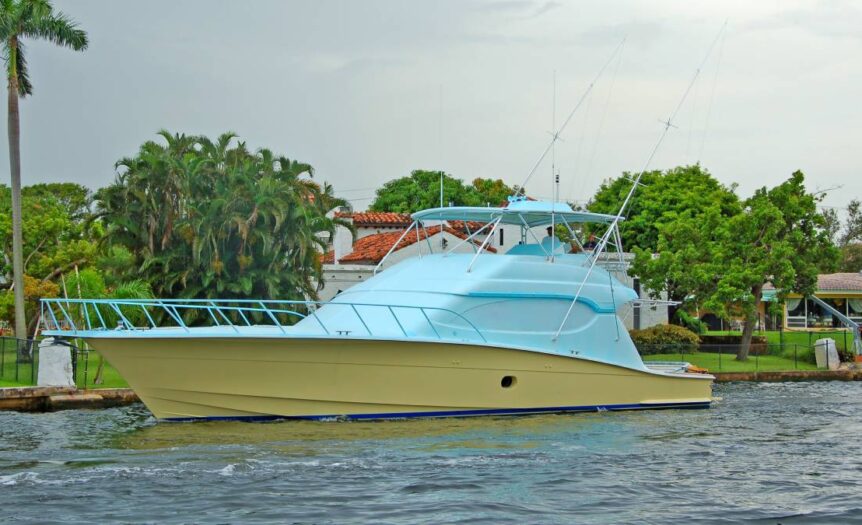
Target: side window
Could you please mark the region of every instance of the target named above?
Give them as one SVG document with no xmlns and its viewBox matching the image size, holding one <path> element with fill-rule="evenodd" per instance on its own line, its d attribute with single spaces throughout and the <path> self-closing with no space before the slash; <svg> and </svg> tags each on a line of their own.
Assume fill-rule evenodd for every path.
<svg viewBox="0 0 862 525">
<path fill-rule="evenodd" d="M 499 231 L 499 246 L 503 246 L 504 244 L 504 229 L 501 228 Z"/>
</svg>

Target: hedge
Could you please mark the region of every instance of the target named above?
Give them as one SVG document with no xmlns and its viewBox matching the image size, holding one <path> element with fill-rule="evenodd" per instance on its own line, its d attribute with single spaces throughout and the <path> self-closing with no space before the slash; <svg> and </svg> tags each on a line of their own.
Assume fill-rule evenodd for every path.
<svg viewBox="0 0 862 525">
<path fill-rule="evenodd" d="M 695 333 L 683 327 L 675 325 L 658 325 L 640 330 L 630 330 L 629 333 L 639 353 L 643 355 L 680 352 L 691 353 L 696 352 L 700 343 L 700 337 Z"/>
</svg>

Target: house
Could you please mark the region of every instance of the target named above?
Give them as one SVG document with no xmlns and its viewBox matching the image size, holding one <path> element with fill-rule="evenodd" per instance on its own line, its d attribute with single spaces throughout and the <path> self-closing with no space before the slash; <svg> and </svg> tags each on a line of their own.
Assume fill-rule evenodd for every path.
<svg viewBox="0 0 862 525">
<path fill-rule="evenodd" d="M 854 322 L 862 324 L 862 272 L 855 273 L 843 273 L 823 274 L 819 275 L 816 289 L 814 296 L 818 298 Z M 798 294 L 788 294 L 782 309 L 783 315 L 777 321 L 783 324 L 783 329 L 829 329 L 844 328 L 844 324 L 833 313 L 811 298 L 804 298 Z M 774 288 L 768 287 L 764 290 L 764 301 L 768 302 L 775 299 L 776 293 Z M 768 311 L 764 308 L 762 314 L 769 317 Z"/>
</svg>

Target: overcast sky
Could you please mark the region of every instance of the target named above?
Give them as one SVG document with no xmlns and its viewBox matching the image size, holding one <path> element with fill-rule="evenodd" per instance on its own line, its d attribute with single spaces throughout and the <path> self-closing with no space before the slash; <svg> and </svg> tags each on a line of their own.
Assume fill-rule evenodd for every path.
<svg viewBox="0 0 862 525">
<path fill-rule="evenodd" d="M 777 184 L 797 169 L 805 171 L 810 189 L 830 189 L 825 205 L 840 207 L 862 194 L 862 11 L 859 3 L 772 1 L 673 2 L 453 1 L 296 2 L 55 0 L 55 6 L 77 20 L 90 36 L 90 48 L 83 54 L 32 41 L 27 45 L 34 95 L 21 104 L 23 182 L 74 181 L 95 188 L 114 180 L 114 162 L 133 153 L 159 129 L 211 135 L 234 130 L 253 148 L 266 147 L 315 166 L 315 179 L 328 181 L 360 210 L 369 204 L 376 186 L 417 169 L 443 169 L 463 179 L 492 176 L 519 185 L 550 138 L 555 77 L 558 125 L 623 38 L 627 39 L 618 60 L 612 62 L 564 134 L 556 150 L 563 199 L 588 200 L 603 179 L 643 167 L 666 119 L 675 107 L 725 20 L 727 25 L 650 168 L 665 168 L 698 161 L 724 183 L 737 183 L 744 197 L 760 186 Z M 551 168 L 546 163 L 528 184 L 529 194 L 551 196 Z M 8 185 L 8 149 L 1 147 L 0 168 Z"/>
</svg>

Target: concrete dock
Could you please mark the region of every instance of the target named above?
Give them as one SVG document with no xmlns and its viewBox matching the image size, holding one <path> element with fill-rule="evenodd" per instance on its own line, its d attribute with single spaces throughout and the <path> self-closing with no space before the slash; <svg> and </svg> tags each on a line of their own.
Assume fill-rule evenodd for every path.
<svg viewBox="0 0 862 525">
<path fill-rule="evenodd" d="M 0 410 L 31 411 L 39 412 L 69 409 L 90 408 L 104 408 L 131 404 L 139 401 L 137 395 L 130 389 L 105 389 L 79 390 L 73 387 L 12 387 L 10 388 L 0 388 Z"/>
</svg>

